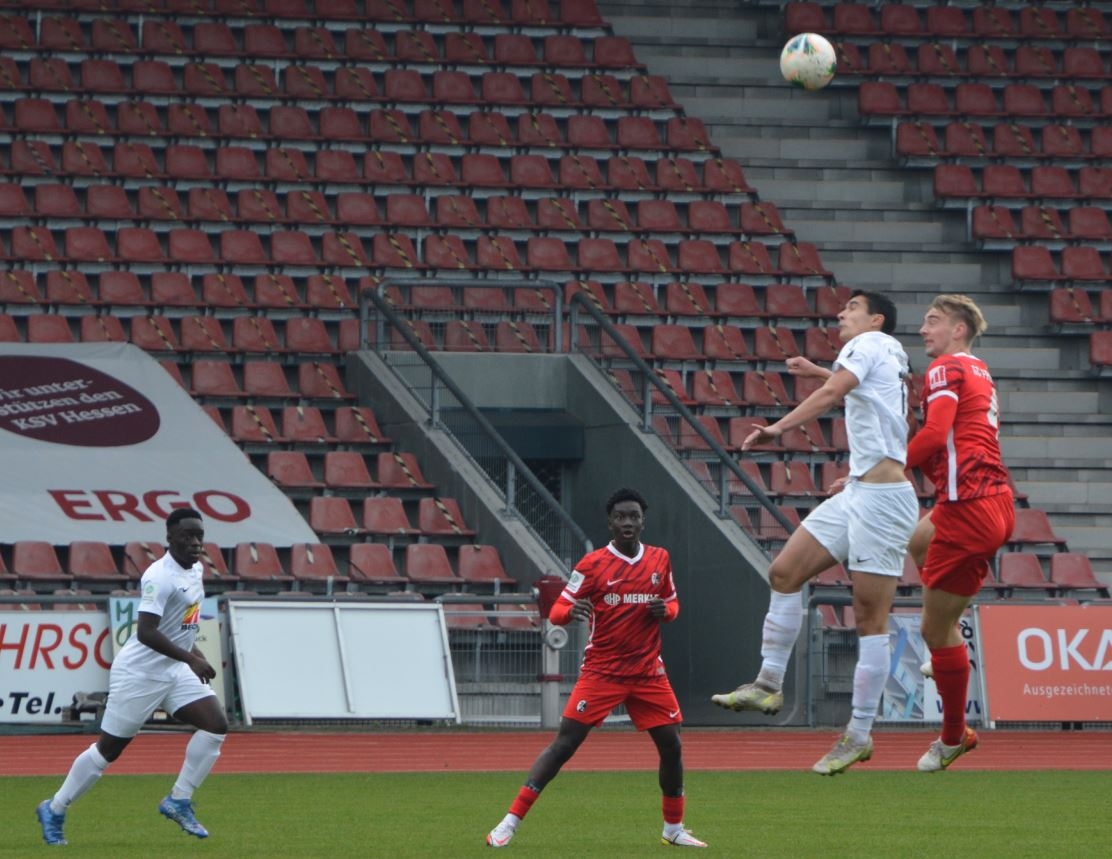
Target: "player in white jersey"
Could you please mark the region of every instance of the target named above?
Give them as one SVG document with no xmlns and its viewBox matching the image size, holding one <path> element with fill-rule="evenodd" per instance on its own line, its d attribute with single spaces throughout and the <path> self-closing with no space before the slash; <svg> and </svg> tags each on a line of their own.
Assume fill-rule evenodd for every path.
<svg viewBox="0 0 1112 859">
<path fill-rule="evenodd" d="M 857 290 L 838 316 L 840 338 L 845 344 L 829 372 L 802 358 L 788 359 L 789 373 L 824 378 L 824 384 L 793 410 L 768 427 L 756 427 L 743 443 L 743 449 L 776 440 L 784 431 L 817 418 L 844 398 L 850 461 L 849 477 L 806 517 L 768 568 L 771 596 L 762 634 L 762 666 L 755 681 L 712 697 L 712 702 L 732 710 L 756 710 L 774 715 L 783 705 L 783 675 L 802 624 L 801 588 L 807 581 L 835 564 L 844 563 L 853 575 L 853 596 L 859 647 L 854 679 L 851 721 L 831 751 L 814 765 L 813 771 L 830 776 L 872 756 L 871 731 L 890 666 L 888 618 L 910 537 L 918 521 L 918 503 L 914 489 L 905 474 L 908 429 L 905 379 L 909 369 L 907 355 L 892 334 L 896 324 L 896 309 L 888 297 Z"/>
<path fill-rule="evenodd" d="M 170 794 L 159 803 L 159 812 L 176 823 L 187 833 L 204 839 L 209 833 L 195 818 L 191 797 L 217 761 L 229 725 L 222 707 L 209 684 L 216 671 L 194 645 L 204 596 L 200 559 L 204 534 L 201 514 L 188 508 L 173 511 L 166 519 L 168 552 L 149 566 L 142 576 L 137 630 L 116 656 L 110 671 L 109 694 L 98 740 L 76 758 L 60 790 L 51 798 L 40 803 L 36 810 L 46 844 L 66 845 L 63 830 L 67 808 L 95 784 L 109 764 L 118 758 L 153 712 L 160 708 L 197 729 L 187 745 L 183 766 Z"/>
</svg>

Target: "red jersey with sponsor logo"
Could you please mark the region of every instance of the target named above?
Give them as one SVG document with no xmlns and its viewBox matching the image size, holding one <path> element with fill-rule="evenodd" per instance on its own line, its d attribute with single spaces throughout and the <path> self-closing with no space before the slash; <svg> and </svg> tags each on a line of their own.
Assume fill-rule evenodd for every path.
<svg viewBox="0 0 1112 859">
<path fill-rule="evenodd" d="M 997 393 L 991 376 L 984 362 L 969 353 L 941 355 L 930 364 L 927 371 L 923 404 L 924 420 L 929 421 L 930 408 L 942 398 L 952 398 L 957 404 L 954 419 L 945 439 L 945 445 L 920 464 L 921 469 L 935 485 L 937 499 L 941 502 L 963 500 L 1000 494 L 1010 491 L 1008 473 L 1002 461 L 998 439 L 999 415 Z"/>
<path fill-rule="evenodd" d="M 677 601 L 669 555 L 665 549 L 641 543 L 637 557 L 627 558 L 611 544 L 587 554 L 577 565 L 560 597 L 561 601 L 572 603 L 581 599 L 591 599 L 594 612 L 581 670 L 585 674 L 595 674 L 618 680 L 634 680 L 665 675 L 661 651 L 661 621 L 651 615 L 648 604 L 657 597 L 667 602 Z"/>
</svg>

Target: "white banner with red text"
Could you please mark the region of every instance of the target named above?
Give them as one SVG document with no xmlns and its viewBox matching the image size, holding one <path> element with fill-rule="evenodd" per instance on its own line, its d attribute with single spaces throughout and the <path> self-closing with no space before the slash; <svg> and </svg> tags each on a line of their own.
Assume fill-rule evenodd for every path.
<svg viewBox="0 0 1112 859">
<path fill-rule="evenodd" d="M 84 539 L 121 545 L 131 541 L 162 542 L 165 536 L 164 518 L 176 507 L 192 506 L 205 516 L 205 540 L 227 547 L 240 542 L 262 542 L 285 546 L 300 542 L 316 542 L 315 535 L 287 497 L 268 480 L 157 362 L 131 344 L 38 345 L 0 343 L 0 516 L 0 541 L 41 540 L 58 545 Z"/>
</svg>

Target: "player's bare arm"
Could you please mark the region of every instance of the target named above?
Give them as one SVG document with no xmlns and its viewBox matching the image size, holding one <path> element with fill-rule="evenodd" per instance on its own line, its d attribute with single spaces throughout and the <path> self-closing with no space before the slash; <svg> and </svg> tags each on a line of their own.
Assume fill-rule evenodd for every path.
<svg viewBox="0 0 1112 859">
<path fill-rule="evenodd" d="M 828 378 L 832 375 L 833 371 L 829 369 L 821 367 L 808 359 L 801 356 L 787 358 L 786 363 L 788 374 L 802 378 Z"/>
<path fill-rule="evenodd" d="M 748 450 L 756 444 L 770 443 L 787 430 L 799 426 L 824 414 L 837 404 L 851 391 L 858 386 L 859 381 L 853 373 L 844 369 L 839 369 L 829 375 L 824 384 L 786 415 L 774 423 L 765 427 L 755 426 L 753 430 L 742 443 L 742 450 Z"/>
</svg>

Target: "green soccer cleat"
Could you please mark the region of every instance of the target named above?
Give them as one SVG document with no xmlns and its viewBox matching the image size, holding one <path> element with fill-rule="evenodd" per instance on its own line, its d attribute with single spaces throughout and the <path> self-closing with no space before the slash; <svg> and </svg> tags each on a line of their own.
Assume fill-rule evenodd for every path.
<svg viewBox="0 0 1112 859">
<path fill-rule="evenodd" d="M 873 751 L 873 743 L 871 737 L 860 743 L 851 739 L 847 733 L 841 737 L 830 751 L 813 766 L 813 771 L 821 775 L 836 775 L 845 771 L 855 763 L 867 761 L 871 758 Z"/>
<path fill-rule="evenodd" d="M 783 705 L 783 695 L 782 691 L 770 689 L 756 683 L 740 685 L 733 692 L 716 694 L 711 697 L 712 702 L 719 706 L 736 712 L 745 711 L 758 711 L 768 715 L 773 715 L 779 712 Z"/>
</svg>

